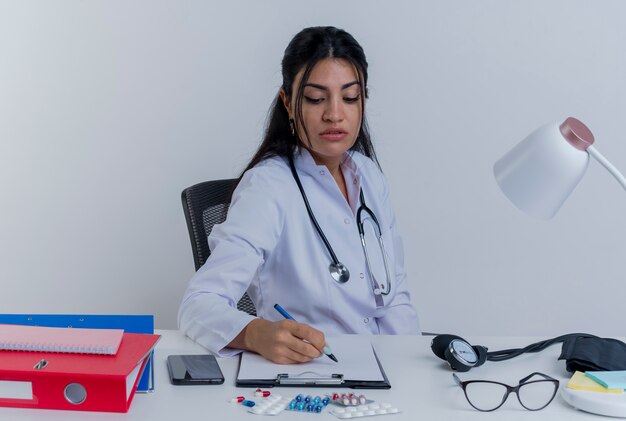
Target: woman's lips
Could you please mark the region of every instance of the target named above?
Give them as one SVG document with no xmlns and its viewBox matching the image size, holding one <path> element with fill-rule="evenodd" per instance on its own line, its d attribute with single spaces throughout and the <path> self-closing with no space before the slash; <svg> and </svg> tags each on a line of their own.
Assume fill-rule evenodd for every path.
<svg viewBox="0 0 626 421">
<path fill-rule="evenodd" d="M 329 141 L 339 141 L 344 139 L 347 135 L 346 131 L 340 130 L 334 130 L 330 129 L 332 130 L 327 130 L 321 133 L 320 136 L 322 138 Z"/>
</svg>

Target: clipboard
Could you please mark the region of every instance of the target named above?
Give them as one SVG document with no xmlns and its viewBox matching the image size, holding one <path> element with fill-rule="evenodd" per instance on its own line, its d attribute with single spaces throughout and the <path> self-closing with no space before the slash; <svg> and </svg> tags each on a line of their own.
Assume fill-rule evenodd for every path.
<svg viewBox="0 0 626 421">
<path fill-rule="evenodd" d="M 333 352 L 340 362 L 335 363 L 323 356 L 309 363 L 288 365 L 275 364 L 254 353 L 245 352 L 241 354 L 236 382 L 236 387 L 343 387 L 357 389 L 390 389 L 391 385 L 379 359 L 368 337 L 357 335 L 343 335 L 327 338 L 328 343 L 332 344 Z M 371 353 L 362 351 L 369 348 Z"/>
</svg>

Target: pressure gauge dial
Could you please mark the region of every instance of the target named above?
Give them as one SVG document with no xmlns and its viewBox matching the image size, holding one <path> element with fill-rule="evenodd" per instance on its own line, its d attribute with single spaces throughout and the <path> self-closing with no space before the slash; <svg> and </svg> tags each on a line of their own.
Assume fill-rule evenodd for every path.
<svg viewBox="0 0 626 421">
<path fill-rule="evenodd" d="M 446 358 L 453 370 L 464 372 L 475 366 L 478 361 L 478 355 L 474 348 L 470 344 L 463 340 L 459 339 L 453 339 L 444 353 L 446 353 Z"/>
</svg>

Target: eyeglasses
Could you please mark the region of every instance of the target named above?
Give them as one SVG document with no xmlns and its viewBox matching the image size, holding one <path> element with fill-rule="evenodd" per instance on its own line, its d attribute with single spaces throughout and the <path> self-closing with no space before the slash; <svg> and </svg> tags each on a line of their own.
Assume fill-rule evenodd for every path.
<svg viewBox="0 0 626 421">
<path fill-rule="evenodd" d="M 493 411 L 501 407 L 511 393 L 515 393 L 520 403 L 525 409 L 533 411 L 541 410 L 550 404 L 554 398 L 558 389 L 559 381 L 547 375 L 537 372 L 535 372 L 520 380 L 518 386 L 510 386 L 499 382 L 484 380 L 477 380 L 461 381 L 459 377 L 453 373 L 454 380 L 463 390 L 466 398 L 470 405 L 479 411 L 488 412 Z M 543 379 L 530 380 L 536 376 L 540 376 Z"/>
</svg>

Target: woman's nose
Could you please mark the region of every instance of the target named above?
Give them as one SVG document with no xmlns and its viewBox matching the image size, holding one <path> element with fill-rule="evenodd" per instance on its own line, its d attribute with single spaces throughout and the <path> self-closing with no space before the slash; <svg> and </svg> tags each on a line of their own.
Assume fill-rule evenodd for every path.
<svg viewBox="0 0 626 421">
<path fill-rule="evenodd" d="M 325 121 L 336 122 L 342 121 L 344 117 L 343 106 L 342 102 L 338 99 L 333 99 L 326 102 L 327 105 L 324 111 L 323 118 Z"/>
</svg>

